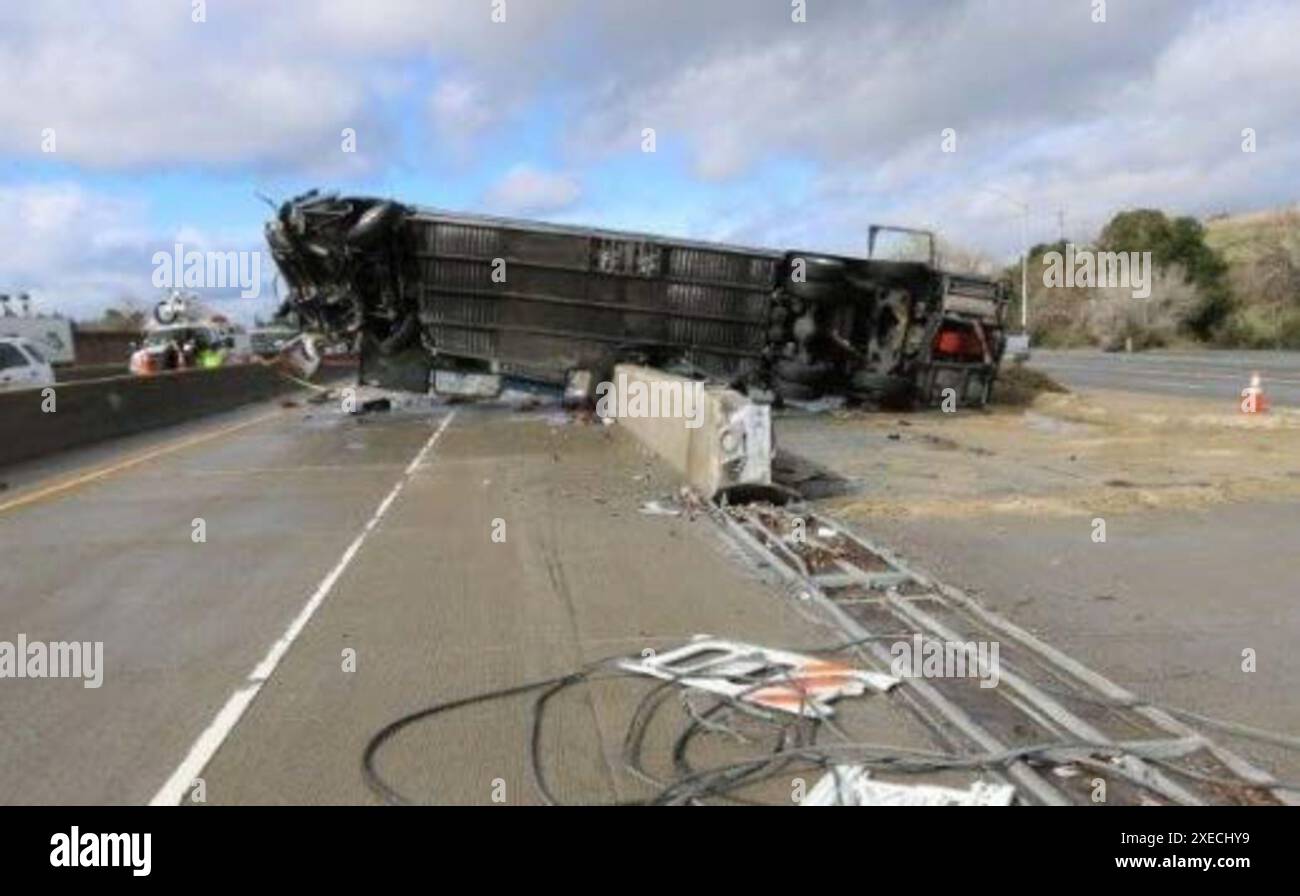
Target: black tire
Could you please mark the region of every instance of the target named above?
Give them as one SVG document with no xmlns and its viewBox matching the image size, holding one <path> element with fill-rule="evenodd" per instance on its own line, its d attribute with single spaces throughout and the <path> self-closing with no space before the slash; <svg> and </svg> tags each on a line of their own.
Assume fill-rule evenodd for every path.
<svg viewBox="0 0 1300 896">
<path fill-rule="evenodd" d="M 914 406 L 916 397 L 913 383 L 906 378 L 868 371 L 859 371 L 853 375 L 851 382 L 851 391 L 855 399 L 885 408 L 896 409 L 908 409 Z"/>
<path fill-rule="evenodd" d="M 774 366 L 774 374 L 780 380 L 803 385 L 820 385 L 832 374 L 834 367 L 833 362 L 814 362 L 808 363 L 791 359 L 779 359 Z"/>
<path fill-rule="evenodd" d="M 382 202 L 372 206 L 362 213 L 348 232 L 346 238 L 347 242 L 354 247 L 363 248 L 376 244 L 383 236 L 387 235 L 392 226 L 400 215 L 402 209 L 394 202 Z"/>
</svg>

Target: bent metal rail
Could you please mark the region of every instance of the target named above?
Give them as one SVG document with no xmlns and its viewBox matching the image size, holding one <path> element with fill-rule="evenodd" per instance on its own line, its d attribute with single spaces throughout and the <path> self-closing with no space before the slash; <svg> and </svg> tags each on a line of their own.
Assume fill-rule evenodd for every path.
<svg viewBox="0 0 1300 896">
<path fill-rule="evenodd" d="M 890 672 L 897 657 L 885 645 L 911 639 L 947 647 L 998 642 L 996 687 L 982 687 L 974 677 L 904 676 L 899 696 L 945 743 L 976 756 L 1003 757 L 986 765 L 1015 786 L 1021 800 L 1046 804 L 1298 804 L 1300 794 L 1213 740 L 1176 710 L 1144 701 L 953 588 L 912 569 L 886 549 L 861 538 L 833 518 L 805 507 L 746 506 L 714 507 L 710 516 L 725 538 L 784 587 L 794 600 L 820 606 L 860 646 L 856 649 L 865 662 Z"/>
</svg>

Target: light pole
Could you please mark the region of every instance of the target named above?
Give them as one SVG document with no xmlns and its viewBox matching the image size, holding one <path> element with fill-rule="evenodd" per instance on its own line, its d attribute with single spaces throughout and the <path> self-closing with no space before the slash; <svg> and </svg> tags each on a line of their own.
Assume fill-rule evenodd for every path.
<svg viewBox="0 0 1300 896">
<path fill-rule="evenodd" d="M 1027 318 L 1028 296 L 1028 277 L 1027 273 L 1028 259 L 1028 224 L 1030 207 L 1028 203 L 1013 197 L 994 188 L 983 188 L 986 192 L 996 195 L 1020 209 L 1021 213 L 1022 273 L 1021 294 L 1022 298 L 1021 319 L 1021 325 L 1022 333 L 1028 335 Z"/>
</svg>

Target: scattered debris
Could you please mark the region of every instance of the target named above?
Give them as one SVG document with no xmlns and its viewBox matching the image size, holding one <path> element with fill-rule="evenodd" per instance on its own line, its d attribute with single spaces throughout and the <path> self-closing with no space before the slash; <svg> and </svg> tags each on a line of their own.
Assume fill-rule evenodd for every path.
<svg viewBox="0 0 1300 896">
<path fill-rule="evenodd" d="M 640 509 L 641 514 L 661 516 L 680 516 L 682 512 L 681 507 L 666 504 L 657 500 L 651 500 L 643 504 Z"/>
<path fill-rule="evenodd" d="M 362 402 L 358 407 L 356 414 L 364 414 L 378 412 L 386 412 L 392 410 L 392 401 L 386 397 L 382 397 Z"/>
<path fill-rule="evenodd" d="M 315 337 L 305 334 L 299 334 L 281 345 L 274 360 L 275 367 L 283 375 L 301 381 L 309 381 L 319 369 L 323 360 L 320 345 Z"/>
<path fill-rule="evenodd" d="M 721 506 L 740 505 L 759 503 L 781 506 L 791 502 L 800 500 L 803 496 L 799 492 L 780 484 L 743 484 L 728 486 L 719 490 L 714 500 Z"/>
<path fill-rule="evenodd" d="M 949 451 L 963 451 L 978 456 L 992 456 L 994 452 L 978 446 L 970 446 L 964 445 L 953 439 L 929 433 L 925 433 L 920 436 L 922 441 L 940 450 Z"/>
<path fill-rule="evenodd" d="M 805 806 L 1010 806 L 1015 794 L 1015 788 L 1009 784 L 998 784 L 976 781 L 966 790 L 925 784 L 901 784 L 872 780 L 869 771 L 858 765 L 837 765 L 822 777 L 800 803 Z"/>
<path fill-rule="evenodd" d="M 595 403 L 595 388 L 597 384 L 591 371 L 586 369 L 575 369 L 567 372 L 562 402 L 564 407 L 571 409 L 585 408 Z"/>
<path fill-rule="evenodd" d="M 780 650 L 700 635 L 688 644 L 668 652 L 635 659 L 620 660 L 617 664 L 622 669 L 666 680 L 768 709 L 814 718 L 827 718 L 833 715 L 831 702 L 841 697 L 862 695 L 868 687 L 878 692 L 887 692 L 899 683 L 899 679 L 889 675 L 859 669 L 846 664 Z"/>
<path fill-rule="evenodd" d="M 502 393 L 502 379 L 499 375 L 475 373 L 464 373 L 441 369 L 434 372 L 433 387 L 435 392 L 441 395 L 465 398 L 495 398 Z"/>
</svg>

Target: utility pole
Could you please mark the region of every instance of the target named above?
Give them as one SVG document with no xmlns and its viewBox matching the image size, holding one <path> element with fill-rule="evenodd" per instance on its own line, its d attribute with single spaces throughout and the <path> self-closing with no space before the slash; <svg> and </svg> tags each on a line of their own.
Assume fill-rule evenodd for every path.
<svg viewBox="0 0 1300 896">
<path fill-rule="evenodd" d="M 986 192 L 996 195 L 1020 209 L 1021 213 L 1021 242 L 1022 246 L 1021 259 L 1022 274 L 1021 281 L 1021 332 L 1028 334 L 1027 318 L 1028 298 L 1028 224 L 1030 207 L 1028 203 L 1013 197 L 994 188 L 983 188 Z"/>
<path fill-rule="evenodd" d="M 1029 208 L 1026 203 L 1022 208 L 1021 231 L 1022 253 L 1022 297 L 1021 320 L 1021 332 L 1027 335 L 1028 277 L 1027 273 L 1028 259 L 1028 220 Z"/>
</svg>

